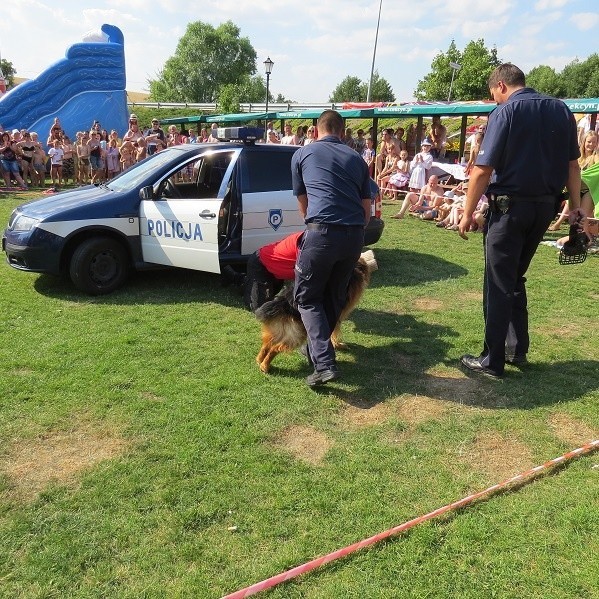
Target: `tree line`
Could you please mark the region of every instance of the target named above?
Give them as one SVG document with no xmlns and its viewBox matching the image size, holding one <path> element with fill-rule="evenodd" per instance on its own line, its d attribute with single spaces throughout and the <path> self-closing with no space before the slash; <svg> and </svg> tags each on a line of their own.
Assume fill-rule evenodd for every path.
<svg viewBox="0 0 599 599">
<path fill-rule="evenodd" d="M 216 102 L 221 112 L 237 112 L 241 102 L 264 102 L 266 95 L 265 79 L 256 73 L 256 53 L 249 39 L 240 35 L 240 30 L 231 20 L 215 28 L 209 24 L 198 21 L 189 24 L 177 47 L 175 54 L 169 58 L 155 80 L 149 80 L 151 100 L 163 102 Z M 491 71 L 504 61 L 499 58 L 495 47 L 488 48 L 483 39 L 471 40 L 461 51 L 453 39 L 447 50 L 436 55 L 433 59 L 429 71 L 417 84 L 414 95 L 418 100 L 448 100 L 450 88 L 452 100 L 480 100 L 489 98 L 487 80 Z M 560 97 L 599 97 L 599 54 L 593 54 L 584 61 L 574 60 L 558 73 L 551 67 L 543 65 L 533 68 L 527 76 L 527 84 L 541 92 Z M 367 96 L 368 82 L 349 74 L 331 92 L 328 102 L 365 102 Z M 371 88 L 371 102 L 394 102 L 396 98 L 389 81 L 375 71 Z M 269 101 L 292 102 L 279 93 L 275 98 L 269 93 Z M 460 65 L 459 72 L 452 68 L 452 63 Z"/>
<path fill-rule="evenodd" d="M 216 28 L 200 20 L 188 24 L 186 31 L 179 41 L 175 53 L 166 62 L 155 78 L 148 81 L 151 101 L 162 102 L 216 103 L 220 112 L 227 113 L 239 112 L 240 103 L 263 103 L 267 97 L 264 77 L 256 73 L 256 52 L 248 37 L 242 37 L 239 27 L 229 20 Z M 489 99 L 487 80 L 491 71 L 502 62 L 495 47 L 487 48 L 483 38 L 469 42 L 461 51 L 452 40 L 446 52 L 441 52 L 433 58 L 429 71 L 417 84 L 414 95 L 418 100 L 438 101 L 448 99 L 451 91 L 451 101 Z M 599 54 L 595 53 L 584 60 L 574 60 L 559 72 L 547 65 L 536 66 L 527 75 L 527 84 L 540 92 L 563 98 L 582 98 L 599 97 Z M 330 102 L 365 102 L 367 96 L 368 82 L 349 74 L 334 88 L 329 97 Z M 371 102 L 392 102 L 396 100 L 392 87 L 386 79 L 374 72 L 371 89 Z M 0 64 L 9 88 L 13 85 L 16 72 L 11 62 L 2 59 Z M 275 98 L 269 91 L 269 102 L 293 102 L 279 93 Z"/>
</svg>

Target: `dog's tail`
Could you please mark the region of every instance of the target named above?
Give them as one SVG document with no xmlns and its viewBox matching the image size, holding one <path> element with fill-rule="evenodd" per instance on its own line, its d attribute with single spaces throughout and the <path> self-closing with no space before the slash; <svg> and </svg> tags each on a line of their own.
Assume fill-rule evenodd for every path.
<svg viewBox="0 0 599 599">
<path fill-rule="evenodd" d="M 371 272 L 378 269 L 378 264 L 375 258 L 374 254 L 372 250 L 367 250 L 361 254 L 360 258 L 365 261 L 369 271 Z"/>
</svg>

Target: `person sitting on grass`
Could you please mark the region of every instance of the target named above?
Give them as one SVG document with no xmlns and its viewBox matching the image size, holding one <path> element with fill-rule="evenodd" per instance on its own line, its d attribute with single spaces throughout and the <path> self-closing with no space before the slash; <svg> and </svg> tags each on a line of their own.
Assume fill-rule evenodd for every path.
<svg viewBox="0 0 599 599">
<path fill-rule="evenodd" d="M 455 188 L 450 190 L 449 190 L 444 193 L 443 202 L 438 206 L 437 211 L 437 216 L 434 218 L 438 221 L 436 225 L 438 227 L 444 227 L 446 223 L 445 220 L 448 217 L 452 207 L 455 195 Z"/>
<path fill-rule="evenodd" d="M 427 184 L 423 186 L 419 193 L 409 192 L 406 196 L 398 213 L 390 217 L 396 219 L 402 219 L 408 211 L 417 213 L 424 212 L 432 208 L 436 205 L 440 205 L 443 201 L 444 188 L 439 183 L 437 175 L 431 175 Z"/>
</svg>

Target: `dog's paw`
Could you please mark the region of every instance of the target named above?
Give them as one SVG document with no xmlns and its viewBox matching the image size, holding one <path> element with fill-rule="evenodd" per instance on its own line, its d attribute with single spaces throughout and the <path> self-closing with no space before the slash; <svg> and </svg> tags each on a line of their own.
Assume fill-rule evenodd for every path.
<svg viewBox="0 0 599 599">
<path fill-rule="evenodd" d="M 269 365 L 265 363 L 259 363 L 259 368 L 262 373 L 267 374 L 268 374 L 269 370 Z"/>
<path fill-rule="evenodd" d="M 350 347 L 345 342 L 339 341 L 334 341 L 332 343 L 335 350 L 346 350 Z"/>
</svg>

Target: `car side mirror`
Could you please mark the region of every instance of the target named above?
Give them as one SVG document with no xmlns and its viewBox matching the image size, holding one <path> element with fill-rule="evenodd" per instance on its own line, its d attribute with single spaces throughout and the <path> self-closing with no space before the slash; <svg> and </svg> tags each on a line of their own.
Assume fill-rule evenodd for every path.
<svg viewBox="0 0 599 599">
<path fill-rule="evenodd" d="M 151 186 L 147 186 L 140 189 L 139 196 L 141 200 L 153 200 L 154 198 L 153 187 Z"/>
</svg>

